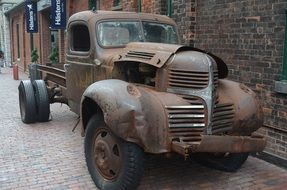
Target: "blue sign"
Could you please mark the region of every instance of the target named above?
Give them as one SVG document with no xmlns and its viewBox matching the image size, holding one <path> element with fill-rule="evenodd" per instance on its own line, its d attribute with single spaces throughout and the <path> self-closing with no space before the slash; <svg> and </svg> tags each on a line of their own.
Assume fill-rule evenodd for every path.
<svg viewBox="0 0 287 190">
<path fill-rule="evenodd" d="M 38 32 L 38 27 L 37 10 L 37 3 L 36 1 L 26 0 L 25 6 L 26 14 L 26 24 L 27 32 L 31 33 L 35 33 Z"/>
<path fill-rule="evenodd" d="M 61 29 L 66 28 L 66 0 L 51 0 L 51 28 L 54 29 Z"/>
</svg>

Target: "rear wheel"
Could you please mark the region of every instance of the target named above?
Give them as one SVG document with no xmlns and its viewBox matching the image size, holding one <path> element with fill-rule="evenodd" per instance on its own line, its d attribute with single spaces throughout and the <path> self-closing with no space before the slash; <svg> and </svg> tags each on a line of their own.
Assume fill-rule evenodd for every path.
<svg viewBox="0 0 287 190">
<path fill-rule="evenodd" d="M 92 178 L 98 188 L 102 190 L 132 190 L 136 188 L 143 174 L 143 160 L 144 154 L 141 148 L 135 144 L 123 141 L 115 136 L 100 117 L 93 116 L 88 123 L 87 128 L 85 140 L 85 155 L 88 168 Z"/>
<path fill-rule="evenodd" d="M 37 113 L 36 110 L 36 103 L 35 99 L 33 86 L 30 80 L 23 80 L 22 82 L 21 80 L 19 87 L 18 86 L 19 94 L 19 103 L 21 118 L 22 121 L 27 124 L 36 122 L 36 117 L 35 117 Z"/>
<path fill-rule="evenodd" d="M 49 121 L 50 111 L 49 97 L 46 85 L 44 81 L 42 80 L 35 80 L 33 83 L 33 84 L 35 91 L 36 104 L 37 112 L 37 120 L 40 122 L 45 122 Z"/>
<path fill-rule="evenodd" d="M 197 153 L 192 155 L 194 160 L 199 163 L 205 166 L 223 171 L 229 172 L 233 172 L 240 168 L 244 163 L 247 160 L 249 153 Z"/>
</svg>

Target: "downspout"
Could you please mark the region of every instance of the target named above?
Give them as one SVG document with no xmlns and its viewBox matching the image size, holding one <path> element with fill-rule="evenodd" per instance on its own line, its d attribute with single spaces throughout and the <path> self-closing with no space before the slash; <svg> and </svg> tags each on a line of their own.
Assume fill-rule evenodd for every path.
<svg viewBox="0 0 287 190">
<path fill-rule="evenodd" d="M 165 14 L 169 17 L 173 16 L 172 15 L 172 0 L 167 0 L 167 14 Z"/>
<path fill-rule="evenodd" d="M 285 11 L 285 31 L 284 46 L 283 62 L 282 78 L 282 80 L 286 81 L 287 79 L 287 8 Z"/>
<path fill-rule="evenodd" d="M 275 81 L 275 91 L 279 93 L 287 94 L 287 8 L 285 11 L 285 33 L 284 42 L 283 59 L 283 65 L 282 70 L 281 81 Z"/>
<path fill-rule="evenodd" d="M 137 11 L 139 12 L 143 11 L 140 9 L 142 8 L 142 4 L 141 0 L 137 0 Z"/>
</svg>

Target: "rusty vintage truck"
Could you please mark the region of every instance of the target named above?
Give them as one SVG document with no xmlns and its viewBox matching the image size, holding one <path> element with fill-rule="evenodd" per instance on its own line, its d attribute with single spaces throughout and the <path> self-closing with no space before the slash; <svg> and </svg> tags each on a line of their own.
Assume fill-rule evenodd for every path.
<svg viewBox="0 0 287 190">
<path fill-rule="evenodd" d="M 90 175 L 99 189 L 135 189 L 140 181 L 143 171 L 144 153 L 155 154 L 178 153 L 186 159 L 194 159 L 203 164 L 226 171 L 235 171 L 244 163 L 250 152 L 262 151 L 265 146 L 265 139 L 261 136 L 254 133 L 262 124 L 262 111 L 253 91 L 243 84 L 226 80 L 228 73 L 228 68 L 222 59 L 213 54 L 200 49 L 181 45 L 175 21 L 165 16 L 152 14 L 121 12 L 99 11 L 85 11 L 72 15 L 69 19 L 67 27 L 67 40 L 66 60 L 65 64 L 47 65 L 37 65 L 43 79 L 21 81 L 19 87 L 19 94 L 21 118 L 24 123 L 43 122 L 49 121 L 50 109 L 50 104 L 58 102 L 67 104 L 71 110 L 80 116 L 82 134 L 85 138 L 84 144 L 86 161 Z"/>
</svg>

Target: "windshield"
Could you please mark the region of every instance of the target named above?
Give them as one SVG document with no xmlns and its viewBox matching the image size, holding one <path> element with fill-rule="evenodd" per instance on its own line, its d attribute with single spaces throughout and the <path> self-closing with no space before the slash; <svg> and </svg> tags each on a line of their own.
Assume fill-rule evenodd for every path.
<svg viewBox="0 0 287 190">
<path fill-rule="evenodd" d="M 176 30 L 174 26 L 160 23 L 143 22 L 143 28 L 145 41 L 148 42 L 166 43 L 171 44 L 177 44 L 178 42 L 178 40 Z"/>
<path fill-rule="evenodd" d="M 162 23 L 142 22 L 142 27 L 140 21 L 107 21 L 105 22 L 101 22 L 98 26 L 97 30 L 98 34 L 99 42 L 102 46 L 121 46 L 125 45 L 130 42 L 153 42 L 160 43 L 177 44 L 178 40 L 176 30 L 174 26 Z"/>
</svg>

